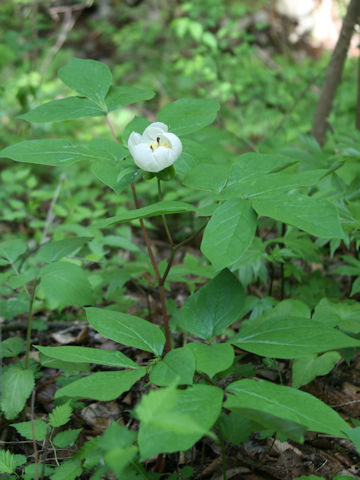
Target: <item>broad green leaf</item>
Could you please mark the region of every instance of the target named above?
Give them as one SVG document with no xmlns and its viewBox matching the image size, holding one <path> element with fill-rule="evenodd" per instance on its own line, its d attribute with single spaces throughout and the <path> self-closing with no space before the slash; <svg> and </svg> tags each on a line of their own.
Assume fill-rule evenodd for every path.
<svg viewBox="0 0 360 480">
<path fill-rule="evenodd" d="M 27 249 L 25 242 L 19 239 L 15 239 L 11 240 L 0 242 L 0 265 L 13 264 Z"/>
<path fill-rule="evenodd" d="M 338 213 L 336 207 L 326 200 L 306 196 L 298 194 L 288 194 L 266 198 L 252 199 L 252 204 L 259 216 L 266 216 L 289 224 L 316 236 L 323 238 L 344 238 L 344 234 L 338 217 Z"/>
<path fill-rule="evenodd" d="M 77 237 L 75 238 L 66 239 L 58 241 L 50 241 L 42 246 L 38 253 L 37 257 L 40 261 L 49 263 L 57 261 L 64 257 L 69 255 L 80 248 L 92 239 L 91 237 Z"/>
<path fill-rule="evenodd" d="M 153 324 L 138 317 L 114 311 L 96 308 L 85 308 L 88 322 L 100 333 L 106 337 L 125 345 L 130 346 L 153 353 L 157 356 L 161 356 L 165 343 L 165 337 L 160 328 Z"/>
<path fill-rule="evenodd" d="M 111 86 L 109 91 L 106 97 L 105 102 L 108 112 L 110 112 L 120 107 L 135 103 L 141 102 L 145 100 L 149 100 L 155 96 L 155 92 L 141 89 L 133 87 L 115 86 Z"/>
<path fill-rule="evenodd" d="M 104 111 L 97 105 L 87 98 L 77 97 L 73 96 L 49 102 L 39 106 L 32 110 L 18 117 L 22 119 L 34 123 L 39 123 L 52 122 L 75 119 L 86 117 L 90 117 L 104 115 Z"/>
<path fill-rule="evenodd" d="M 80 477 L 82 471 L 81 460 L 72 459 L 62 463 L 62 464 L 55 469 L 55 473 L 50 476 L 51 480 L 74 480 Z"/>
<path fill-rule="evenodd" d="M 85 59 L 72 58 L 67 65 L 60 69 L 59 74 L 60 79 L 68 86 L 78 92 L 79 94 L 87 97 L 102 108 L 105 106 L 104 101 L 107 94 L 112 83 L 112 76 L 108 66 L 103 63 L 97 61 Z"/>
<path fill-rule="evenodd" d="M 234 182 L 227 186 L 223 193 L 226 195 L 241 195 L 246 195 L 252 197 L 265 196 L 282 193 L 296 188 L 314 186 L 327 172 L 328 170 L 318 169 L 296 173 L 281 173 L 283 172 L 271 173 L 266 175 L 252 176 L 244 181 Z"/>
<path fill-rule="evenodd" d="M 23 422 L 12 424 L 10 425 L 17 430 L 19 434 L 28 439 L 31 440 L 33 439 L 32 421 L 26 421 L 28 422 Z M 42 441 L 46 438 L 48 426 L 45 422 L 41 420 L 35 419 L 33 423 L 34 423 L 35 438 L 38 441 Z"/>
<path fill-rule="evenodd" d="M 179 385 L 188 385 L 192 384 L 195 371 L 195 360 L 193 354 L 186 348 L 183 347 L 174 349 L 167 353 L 163 359 L 156 364 L 150 374 L 150 381 L 156 385 L 163 386 L 168 386 L 175 382 Z"/>
<path fill-rule="evenodd" d="M 283 317 L 279 316 L 278 318 L 270 317 L 263 320 L 247 321 L 240 329 L 238 334 L 231 339 L 231 343 L 242 349 L 259 355 L 277 358 L 301 358 L 309 354 L 325 352 L 329 350 L 333 350 L 351 347 L 360 346 L 360 341 L 344 334 L 334 328 L 328 327 L 322 323 L 306 318 L 289 316 Z"/>
<path fill-rule="evenodd" d="M 173 387 L 152 391 L 147 395 L 143 396 L 139 404 L 136 408 L 136 413 L 140 421 L 138 441 L 142 461 L 159 453 L 175 452 L 187 450 L 212 428 L 220 413 L 223 395 L 222 390 L 214 386 L 202 385 L 195 385 L 185 390 L 177 390 Z"/>
<path fill-rule="evenodd" d="M 216 192 L 220 192 L 224 187 L 226 183 L 228 175 L 228 168 L 224 165 L 202 162 L 189 170 L 189 171 L 182 181 L 182 183 L 191 188 L 208 191 Z"/>
<path fill-rule="evenodd" d="M 250 202 L 242 199 L 231 199 L 219 205 L 210 220 L 205 229 L 201 246 L 201 250 L 216 268 L 219 269 L 229 266 L 238 260 L 250 246 L 253 240 L 255 234 L 257 223 L 256 215 L 252 209 Z"/>
<path fill-rule="evenodd" d="M 50 263 L 41 270 L 41 287 L 45 293 L 46 296 L 62 305 L 74 305 L 79 306 L 93 304 L 93 295 L 91 287 L 86 275 L 80 267 L 74 264 L 62 261 Z"/>
<path fill-rule="evenodd" d="M 94 227 L 100 228 L 104 228 L 115 224 L 122 223 L 137 219 L 142 218 L 171 214 L 187 212 L 192 211 L 196 211 L 196 207 L 188 203 L 183 202 L 179 201 L 162 201 L 134 210 L 125 210 L 122 214 L 112 217 L 108 218 L 101 222 L 96 223 Z"/>
<path fill-rule="evenodd" d="M 122 138 L 127 142 L 128 138 L 133 131 L 142 134 L 146 127 L 150 125 L 150 121 L 143 117 L 137 116 L 135 116 L 132 121 L 127 124 L 122 133 Z"/>
<path fill-rule="evenodd" d="M 224 329 L 239 319 L 238 315 L 245 301 L 245 293 L 243 287 L 233 274 L 229 270 L 225 269 L 191 296 L 188 299 L 185 303 L 177 318 L 177 323 L 183 329 L 201 338 L 209 340 L 214 336 L 222 333 Z"/>
<path fill-rule="evenodd" d="M 3 357 L 3 358 L 17 356 L 24 348 L 24 343 L 25 345 L 23 338 L 19 337 L 11 337 L 1 342 L 0 347 L 0 358 Z"/>
<path fill-rule="evenodd" d="M 81 428 L 79 429 L 74 429 L 66 430 L 62 432 L 60 432 L 53 438 L 53 442 L 56 447 L 62 448 L 73 445 L 78 437 L 82 430 Z"/>
<path fill-rule="evenodd" d="M 167 104 L 160 112 L 158 116 L 158 120 L 168 125 L 170 132 L 180 136 L 194 132 L 210 124 L 215 120 L 219 106 L 218 102 L 214 99 L 181 99 L 174 102 Z"/>
<path fill-rule="evenodd" d="M 237 185 L 244 184 L 249 184 L 259 178 L 268 173 L 277 171 L 296 162 L 291 158 L 280 154 L 280 155 L 257 153 L 249 152 L 251 153 L 246 153 L 236 158 L 232 166 L 227 185 L 227 188 L 234 188 L 236 192 Z"/>
<path fill-rule="evenodd" d="M 28 369 L 26 370 L 17 365 L 11 365 L 4 371 L 1 381 L 1 386 L 2 388 L 0 404 L 3 411 L 7 419 L 13 419 L 21 412 L 25 405 L 26 401 L 30 395 L 34 387 L 34 375 L 33 371 Z"/>
<path fill-rule="evenodd" d="M 88 363 L 78 363 L 69 362 L 58 359 L 52 358 L 40 352 L 39 357 L 40 362 L 43 367 L 60 369 L 66 372 L 90 372 L 91 369 Z M 43 347 L 46 348 L 58 348 L 56 347 Z"/>
<path fill-rule="evenodd" d="M 92 172 L 98 179 L 117 193 L 120 193 L 136 179 L 139 174 L 138 169 L 132 161 L 128 162 L 107 159 L 100 162 L 96 161 L 92 162 L 91 167 Z"/>
<path fill-rule="evenodd" d="M 119 161 L 119 162 L 124 160 L 129 154 L 128 149 L 123 146 L 119 143 L 112 140 L 106 139 L 98 138 L 90 141 L 86 146 L 90 152 L 94 155 L 94 161 L 102 161 L 106 159 L 111 160 Z M 132 160 L 130 163 L 132 164 Z"/>
<path fill-rule="evenodd" d="M 354 444 L 358 452 L 360 453 L 360 428 L 358 425 L 358 427 L 350 429 L 346 431 L 348 437 Z"/>
<path fill-rule="evenodd" d="M 190 342 L 185 347 L 191 351 L 195 358 L 195 366 L 196 370 L 205 373 L 211 378 L 218 373 L 227 369 L 232 365 L 234 358 L 234 353 L 233 349 L 229 344 L 221 343 L 209 345 L 197 342 Z"/>
<path fill-rule="evenodd" d="M 132 444 L 136 441 L 137 437 L 137 432 L 128 429 L 124 426 L 114 421 L 109 426 L 101 437 L 97 437 L 98 441 L 98 445 L 101 449 L 105 450 L 109 450 L 115 446 L 122 448 L 126 447 Z"/>
<path fill-rule="evenodd" d="M 68 166 L 78 161 L 87 159 L 89 160 L 97 157 L 93 155 L 84 146 L 72 144 L 69 140 L 55 139 L 42 139 L 40 140 L 31 140 L 18 143 L 8 147 L 0 151 L 0 156 L 6 157 L 19 162 L 57 166 Z"/>
<path fill-rule="evenodd" d="M 146 367 L 142 367 L 135 370 L 131 370 L 107 372 L 98 372 L 82 378 L 71 383 L 56 391 L 55 398 L 65 397 L 78 398 L 84 398 L 102 401 L 108 401 L 116 399 L 122 394 L 130 389 L 135 382 L 136 382 L 146 374 Z"/>
<path fill-rule="evenodd" d="M 240 444 L 245 442 L 255 430 L 253 422 L 235 411 L 233 411 L 228 414 L 222 412 L 219 418 L 218 425 L 221 430 L 222 434 L 226 440 L 236 445 L 240 445 Z"/>
<path fill-rule="evenodd" d="M 314 354 L 299 358 L 294 360 L 292 367 L 292 385 L 294 388 L 298 388 L 312 381 L 315 377 L 325 375 L 329 373 L 341 358 L 340 354 L 336 352 L 327 352 L 319 357 Z"/>
<path fill-rule="evenodd" d="M 37 349 L 48 357 L 70 362 L 78 362 L 91 363 L 110 366 L 128 368 L 138 368 L 138 365 L 119 351 L 111 351 L 98 348 L 94 348 L 73 346 L 64 346 L 54 347 L 36 346 Z"/>
<path fill-rule="evenodd" d="M 302 391 L 290 387 L 277 385 L 264 380 L 258 381 L 250 379 L 246 379 L 231 383 L 226 389 L 235 395 L 228 395 L 224 406 L 230 410 L 239 412 L 256 421 L 256 412 L 262 412 L 266 414 L 304 426 L 311 431 L 344 437 L 344 431 L 349 428 L 346 422 L 333 410 L 324 403 L 311 395 Z"/>
<path fill-rule="evenodd" d="M 67 402 L 54 408 L 53 410 L 49 415 L 49 422 L 52 427 L 56 428 L 66 424 L 70 420 L 72 412 L 72 409 L 68 402 Z"/>
<path fill-rule="evenodd" d="M 343 301 L 338 303 L 332 302 L 328 298 L 323 298 L 315 308 L 313 319 L 332 326 L 337 326 L 343 330 L 354 333 L 360 333 L 360 323 L 359 319 L 360 315 L 360 306 L 359 302 L 349 302 Z"/>
<path fill-rule="evenodd" d="M 117 476 L 117 478 L 122 478 L 118 476 L 123 472 L 123 471 L 134 459 L 138 451 L 138 446 L 132 445 L 124 448 L 118 447 L 113 448 L 106 452 L 104 456 L 104 459 L 106 463 Z"/>
</svg>

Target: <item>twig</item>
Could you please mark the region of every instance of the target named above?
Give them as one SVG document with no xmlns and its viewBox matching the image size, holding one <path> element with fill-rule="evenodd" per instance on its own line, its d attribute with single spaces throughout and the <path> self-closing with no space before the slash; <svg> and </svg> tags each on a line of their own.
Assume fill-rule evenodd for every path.
<svg viewBox="0 0 360 480">
<path fill-rule="evenodd" d="M 171 235 L 166 219 L 166 216 L 163 214 L 161 215 L 164 227 L 165 230 L 171 247 L 174 247 L 174 242 Z M 158 177 L 157 181 L 158 187 L 158 193 L 159 201 L 162 201 L 161 181 Z"/>
<path fill-rule="evenodd" d="M 35 298 L 36 289 L 40 279 L 36 279 L 34 283 L 32 292 L 30 300 L 29 311 L 28 315 L 27 328 L 26 343 L 25 364 L 25 369 L 28 369 L 29 360 L 29 356 L 31 339 L 32 324 L 33 310 L 33 306 Z"/>
<path fill-rule="evenodd" d="M 54 7 L 49 9 L 49 14 L 56 22 L 59 18 L 59 12 L 64 14 L 63 24 L 56 41 L 45 58 L 40 68 L 41 77 L 43 76 L 48 68 L 53 59 L 61 48 L 65 42 L 69 33 L 73 28 L 77 20 L 80 15 L 82 10 L 92 6 L 94 0 L 88 0 L 84 3 L 64 6 Z M 77 14 L 73 15 L 74 12 L 77 12 Z"/>
<path fill-rule="evenodd" d="M 202 227 L 185 239 L 178 244 L 174 246 L 173 246 L 167 265 L 164 273 L 161 280 L 162 284 L 164 284 L 166 279 L 168 275 L 174 259 L 176 252 L 184 245 L 189 242 L 193 239 L 206 227 L 207 223 L 205 223 Z"/>
</svg>

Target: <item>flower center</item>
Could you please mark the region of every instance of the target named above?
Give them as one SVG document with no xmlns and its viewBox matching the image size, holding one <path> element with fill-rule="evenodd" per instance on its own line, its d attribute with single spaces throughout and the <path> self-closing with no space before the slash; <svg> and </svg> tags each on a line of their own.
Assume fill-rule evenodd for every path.
<svg viewBox="0 0 360 480">
<path fill-rule="evenodd" d="M 167 147 L 168 148 L 172 149 L 172 147 L 170 143 L 168 142 L 162 142 L 160 141 L 160 137 L 157 137 L 156 141 L 153 141 L 149 146 L 152 151 L 155 151 L 158 147 L 163 146 Z"/>
</svg>

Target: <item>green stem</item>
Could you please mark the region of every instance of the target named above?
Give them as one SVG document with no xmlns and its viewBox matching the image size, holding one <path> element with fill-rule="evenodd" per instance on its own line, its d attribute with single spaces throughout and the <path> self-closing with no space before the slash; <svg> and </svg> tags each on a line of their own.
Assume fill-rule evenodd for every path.
<svg viewBox="0 0 360 480">
<path fill-rule="evenodd" d="M 163 213 L 161 216 L 165 231 L 167 235 L 171 247 L 174 247 L 174 242 L 171 235 L 166 219 L 166 217 Z M 158 185 L 158 193 L 159 201 L 162 201 L 161 181 L 158 177 L 157 181 Z"/>
<path fill-rule="evenodd" d="M 34 303 L 37 286 L 39 282 L 39 279 L 36 279 L 34 283 L 32 293 L 31 293 L 29 309 L 27 327 L 26 344 L 25 365 L 25 369 L 28 369 L 29 360 L 29 356 L 31 340 L 32 323 L 33 313 L 33 305 Z"/>
</svg>

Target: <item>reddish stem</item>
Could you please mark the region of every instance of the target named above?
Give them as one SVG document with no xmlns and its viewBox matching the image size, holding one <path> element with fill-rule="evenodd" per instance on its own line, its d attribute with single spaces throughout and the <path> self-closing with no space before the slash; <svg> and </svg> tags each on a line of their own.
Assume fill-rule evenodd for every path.
<svg viewBox="0 0 360 480">
<path fill-rule="evenodd" d="M 157 279 L 160 296 L 164 325 L 166 342 L 166 347 L 165 349 L 168 353 L 171 349 L 171 337 L 169 323 L 169 316 L 167 311 L 165 291 L 162 278 L 160 273 L 158 267 L 154 254 L 152 250 L 150 239 L 146 228 L 144 222 L 142 218 L 139 218 L 140 224 L 143 235 L 150 259 Z M 131 188 L 135 205 L 137 209 L 141 207 L 138 199 L 134 182 L 131 182 Z M 106 115 L 106 120 L 115 141 L 119 143 L 112 125 L 109 119 L 108 115 Z"/>
</svg>

